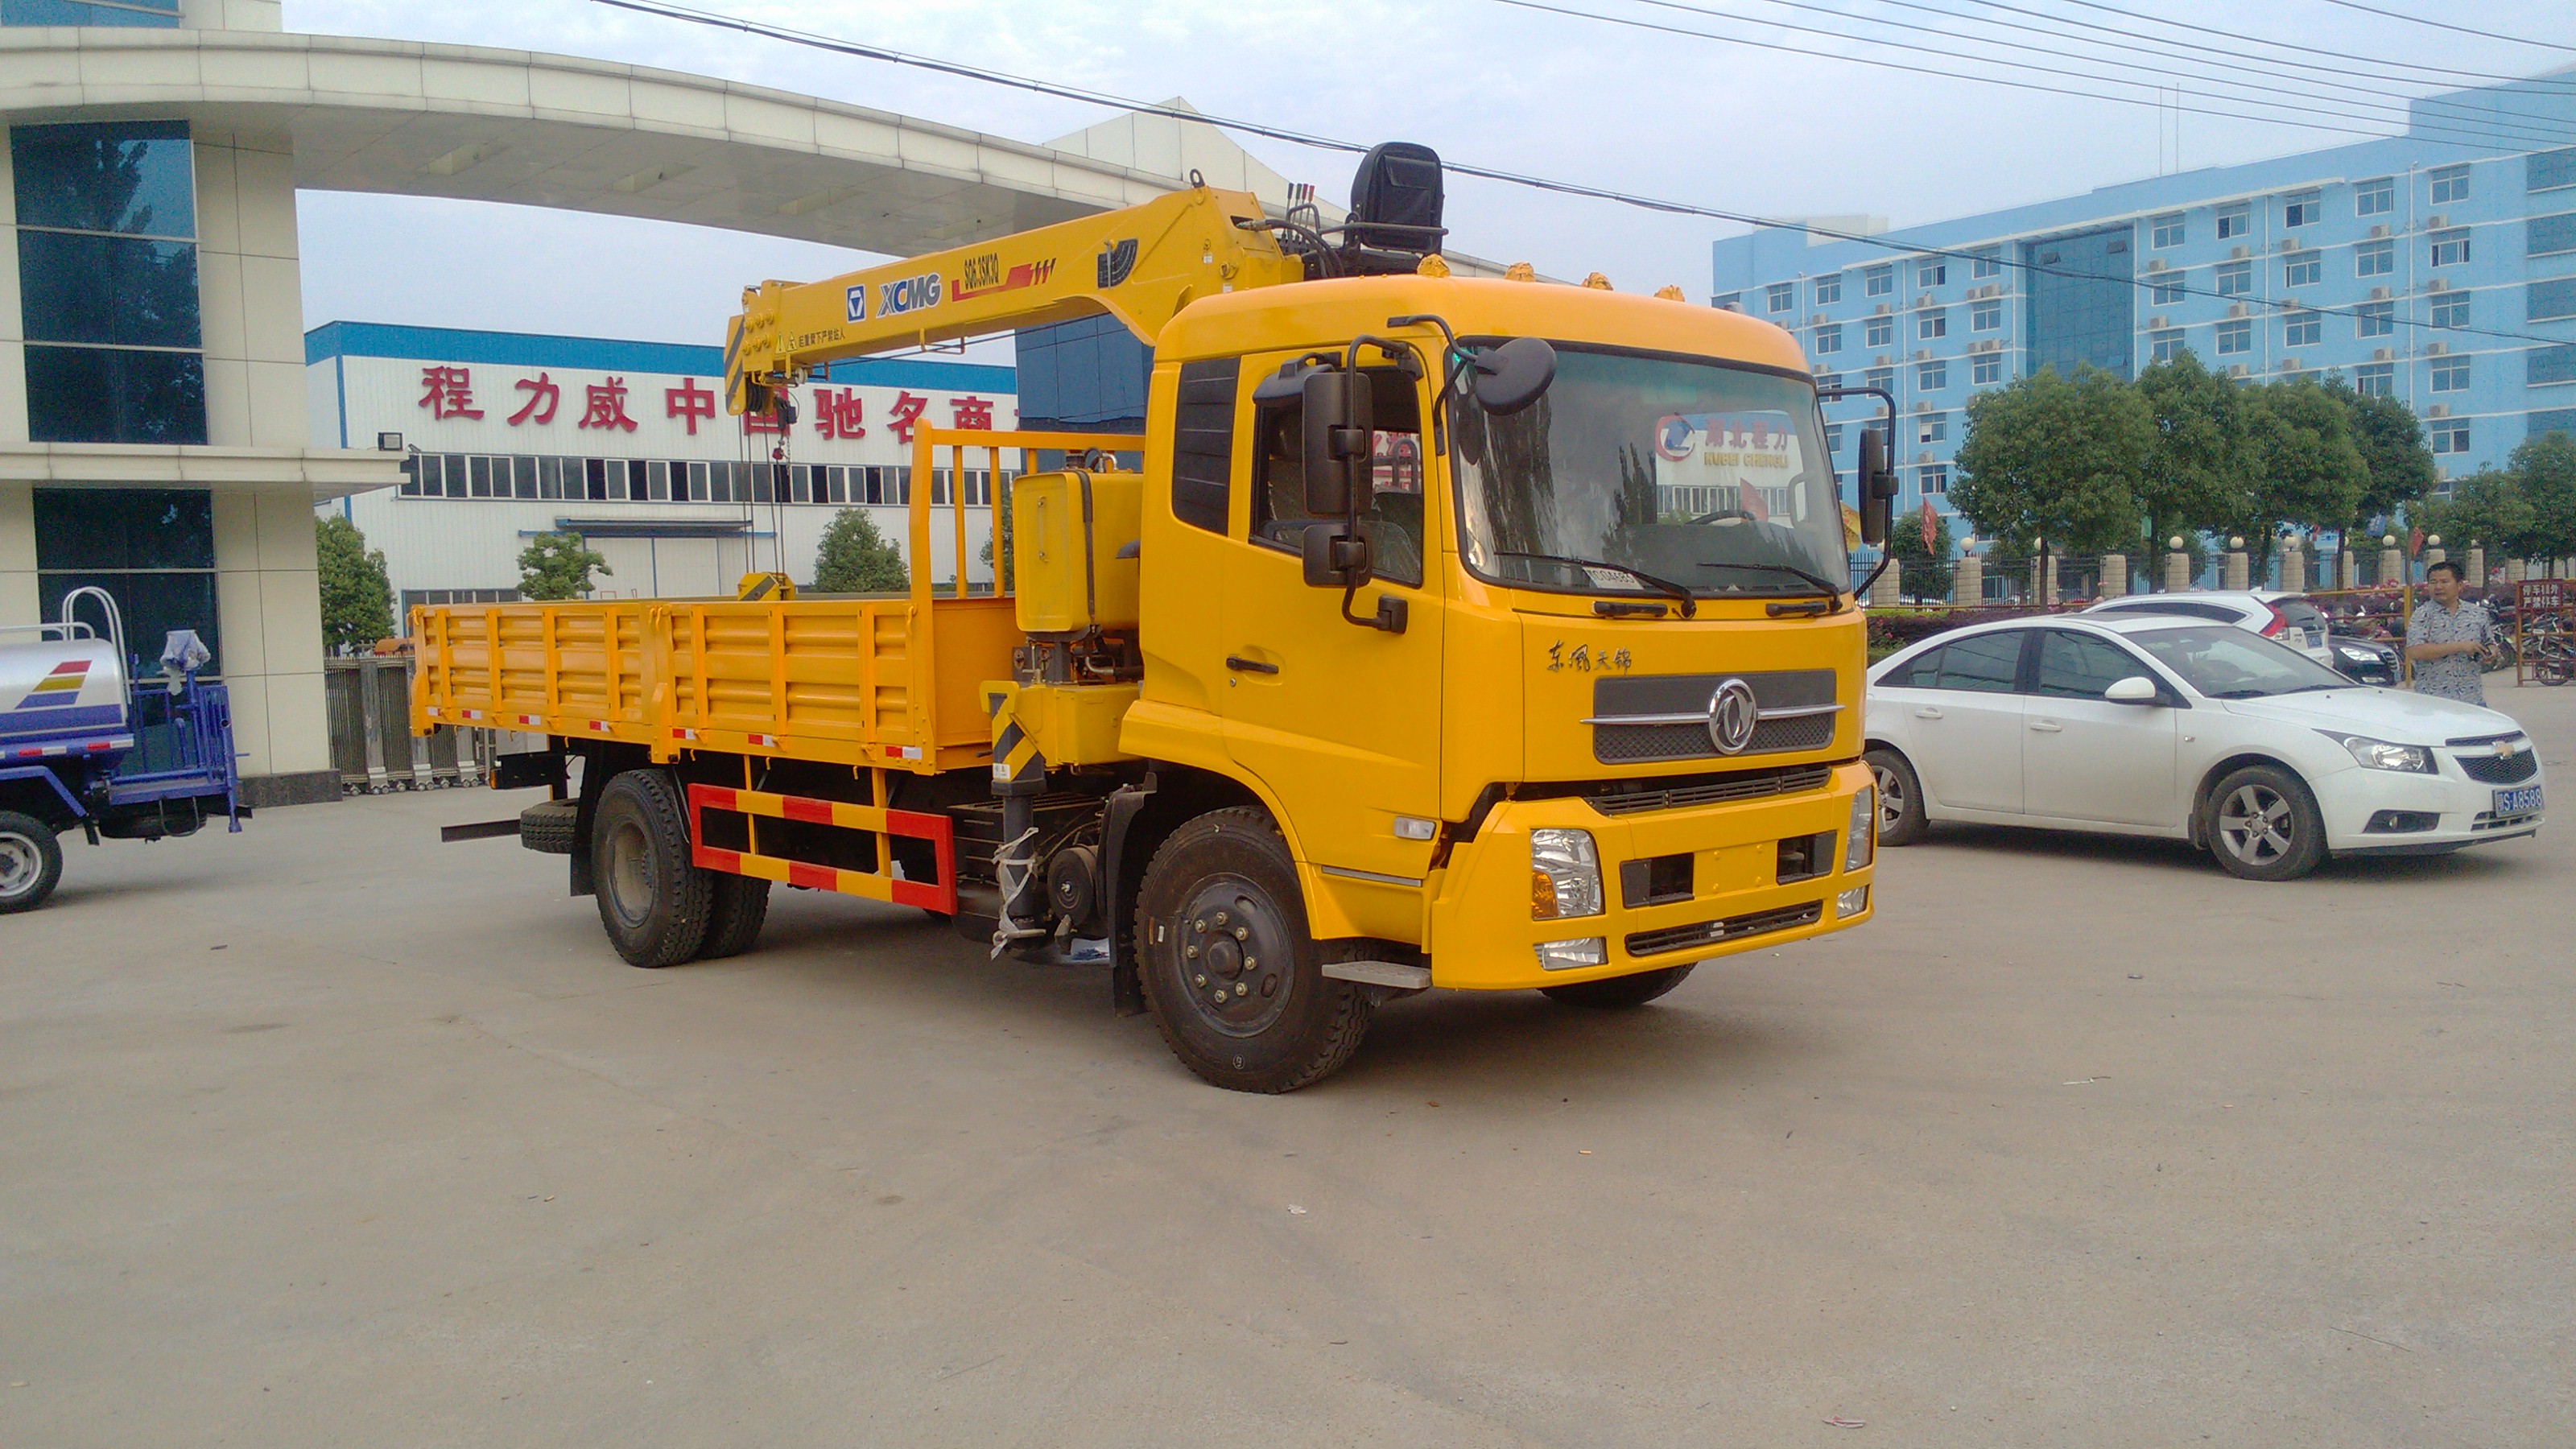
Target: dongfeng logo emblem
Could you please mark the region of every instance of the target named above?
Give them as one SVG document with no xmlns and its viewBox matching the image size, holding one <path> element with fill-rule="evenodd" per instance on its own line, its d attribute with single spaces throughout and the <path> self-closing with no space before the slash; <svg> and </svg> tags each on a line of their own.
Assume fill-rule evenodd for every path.
<svg viewBox="0 0 2576 1449">
<path fill-rule="evenodd" d="M 1741 753 L 1752 741 L 1759 719 L 1759 706 L 1752 687 L 1741 677 L 1727 679 L 1714 691 L 1709 704 L 1707 729 L 1711 743 L 1718 753 L 1729 756 Z"/>
</svg>

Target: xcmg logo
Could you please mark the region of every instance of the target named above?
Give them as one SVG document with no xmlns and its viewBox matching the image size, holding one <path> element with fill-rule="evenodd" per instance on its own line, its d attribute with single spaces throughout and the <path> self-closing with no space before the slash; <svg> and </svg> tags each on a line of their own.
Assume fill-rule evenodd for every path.
<svg viewBox="0 0 2576 1449">
<path fill-rule="evenodd" d="M 868 315 L 868 287 L 865 283 L 848 287 L 845 294 L 846 320 L 851 323 L 864 322 Z"/>
<path fill-rule="evenodd" d="M 879 285 L 876 311 L 879 316 L 894 316 L 935 307 L 942 301 L 942 279 L 935 272 Z"/>
</svg>

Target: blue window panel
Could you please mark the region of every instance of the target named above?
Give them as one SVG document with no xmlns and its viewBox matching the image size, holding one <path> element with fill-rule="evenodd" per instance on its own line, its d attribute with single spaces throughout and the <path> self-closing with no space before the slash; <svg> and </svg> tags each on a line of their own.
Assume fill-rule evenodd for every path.
<svg viewBox="0 0 2576 1449">
<path fill-rule="evenodd" d="M 195 237 L 192 153 L 185 121 L 16 126 L 10 132 L 18 222 L 21 226 L 187 238 Z"/>
<path fill-rule="evenodd" d="M 2576 277 L 2531 282 L 2527 286 L 2527 320 L 2538 321 L 2576 316 Z"/>
<path fill-rule="evenodd" d="M 2536 437 L 2552 432 L 2576 435 L 2576 409 L 2558 409 L 2554 410 L 2534 412 L 2528 415 L 2528 436 Z"/>
<path fill-rule="evenodd" d="M 2576 251 L 2576 211 L 2532 218 L 2528 222 L 2527 254 L 2533 257 Z"/>
<path fill-rule="evenodd" d="M 2576 343 L 2532 348 L 2528 353 L 2528 384 L 2533 386 L 2576 382 Z"/>
<path fill-rule="evenodd" d="M 38 26 L 175 28 L 179 22 L 177 0 L 126 0 L 113 4 L 84 3 L 80 0 L 0 0 L 0 27 Z"/>
<path fill-rule="evenodd" d="M 204 444 L 207 436 L 203 362 L 199 354 L 28 344 L 25 349 L 30 441 L 159 444 Z"/>
<path fill-rule="evenodd" d="M 37 568 L 50 571 L 100 571 L 210 569 L 215 567 L 211 493 L 196 490 L 35 488 L 32 497 Z"/>
<path fill-rule="evenodd" d="M 2536 192 L 2576 185 L 2576 146 L 2557 150 L 2530 153 L 2526 158 L 2527 191 Z"/>
<path fill-rule="evenodd" d="M 2024 259 L 2037 269 L 2026 274 L 2025 326 L 2026 372 L 2051 367 L 2071 378 L 2083 364 L 2097 366 L 2127 381 L 2134 373 L 2136 328 L 2130 230 L 2124 227 L 2024 244 Z"/>
<path fill-rule="evenodd" d="M 19 235 L 19 264 L 26 339 L 111 345 L 195 348 L 201 343 L 196 248 L 191 243 L 22 229 Z"/>
</svg>

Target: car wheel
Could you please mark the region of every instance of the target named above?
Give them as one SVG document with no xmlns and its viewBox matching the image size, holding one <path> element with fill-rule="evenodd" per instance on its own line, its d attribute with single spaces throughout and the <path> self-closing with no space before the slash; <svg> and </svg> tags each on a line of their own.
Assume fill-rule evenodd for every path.
<svg viewBox="0 0 2576 1449">
<path fill-rule="evenodd" d="M 1365 987 L 1322 975 L 1322 954 L 1310 934 L 1293 859 L 1271 820 L 1259 810 L 1235 808 L 1205 813 L 1183 824 L 1157 848 L 1139 891 L 1136 924 L 1139 976 L 1149 1010 L 1172 1052 L 1199 1077 L 1222 1088 L 1261 1093 L 1292 1092 L 1343 1066 L 1366 1034 L 1374 1004 Z"/>
<path fill-rule="evenodd" d="M 1893 847 L 1915 844 L 1928 832 L 1928 817 L 1924 807 L 1919 779 L 1909 761 L 1900 752 L 1883 747 L 1868 751 L 1864 758 L 1872 773 L 1878 800 L 1878 843 Z"/>
<path fill-rule="evenodd" d="M 2236 770 L 2219 782 L 2206 805 L 2204 833 L 2221 866 L 2240 878 L 2269 882 L 2295 879 L 2311 872 L 2326 856 L 2322 816 L 2309 789 L 2293 774 L 2279 766 L 2259 765 Z"/>
<path fill-rule="evenodd" d="M 1615 1010 L 1639 1007 L 1668 993 L 1679 986 L 1694 971 L 1695 963 L 1591 981 L 1540 988 L 1544 995 L 1560 1003 L 1594 1009 Z"/>
<path fill-rule="evenodd" d="M 603 928 L 621 957 L 637 967 L 664 968 L 695 959 L 706 939 L 714 874 L 693 866 L 690 836 L 678 786 L 665 770 L 630 770 L 608 781 L 595 812 L 592 849 L 597 905 Z"/>
<path fill-rule="evenodd" d="M 11 811 L 0 813 L 0 915 L 31 910 L 43 904 L 58 884 L 63 862 L 59 841 L 53 828 L 30 815 Z"/>
</svg>

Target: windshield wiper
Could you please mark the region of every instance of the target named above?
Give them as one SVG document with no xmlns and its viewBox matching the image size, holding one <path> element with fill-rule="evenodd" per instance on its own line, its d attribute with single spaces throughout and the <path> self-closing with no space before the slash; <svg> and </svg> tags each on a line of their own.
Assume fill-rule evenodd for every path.
<svg viewBox="0 0 2576 1449">
<path fill-rule="evenodd" d="M 1497 556 L 1559 563 L 1587 569 L 1598 568 L 1626 574 L 1658 592 L 1678 600 L 1682 617 L 1689 618 L 1696 616 L 1696 599 L 1690 589 L 1683 585 L 1623 564 L 1564 555 L 1515 551 L 1497 551 Z"/>
<path fill-rule="evenodd" d="M 1838 598 L 1845 591 L 1826 579 L 1791 564 L 1776 562 L 1703 562 L 1698 566 L 1705 568 L 1760 569 L 1787 573 L 1815 587 L 1827 598 Z"/>
</svg>

